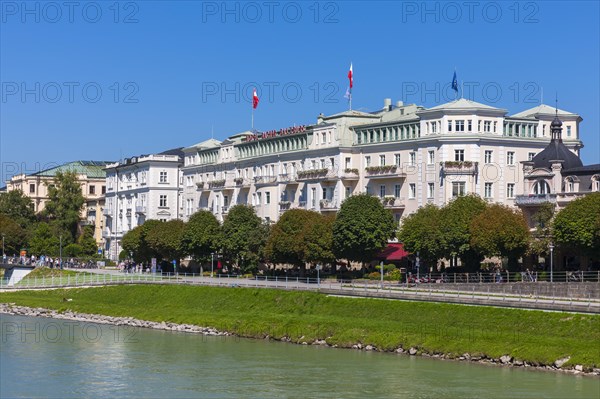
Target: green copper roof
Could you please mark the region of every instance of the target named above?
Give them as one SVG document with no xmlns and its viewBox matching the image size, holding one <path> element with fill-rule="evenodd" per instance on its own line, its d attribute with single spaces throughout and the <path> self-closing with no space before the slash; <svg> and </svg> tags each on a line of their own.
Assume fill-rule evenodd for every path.
<svg viewBox="0 0 600 399">
<path fill-rule="evenodd" d="M 104 167 L 111 162 L 101 161 L 74 161 L 38 172 L 32 174 L 32 176 L 38 176 L 53 177 L 58 172 L 72 171 L 78 174 L 86 175 L 89 178 L 94 178 L 103 179 L 107 176 Z"/>
</svg>

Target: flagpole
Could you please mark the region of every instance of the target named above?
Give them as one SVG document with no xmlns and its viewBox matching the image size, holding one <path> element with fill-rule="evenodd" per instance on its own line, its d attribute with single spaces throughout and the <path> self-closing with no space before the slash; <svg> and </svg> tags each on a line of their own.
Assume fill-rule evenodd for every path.
<svg viewBox="0 0 600 399">
<path fill-rule="evenodd" d="M 252 113 L 251 126 L 251 130 L 254 130 L 254 107 L 252 103 Z"/>
<path fill-rule="evenodd" d="M 352 94 L 350 90 L 349 101 L 349 109 L 351 112 L 352 108 Z"/>
</svg>

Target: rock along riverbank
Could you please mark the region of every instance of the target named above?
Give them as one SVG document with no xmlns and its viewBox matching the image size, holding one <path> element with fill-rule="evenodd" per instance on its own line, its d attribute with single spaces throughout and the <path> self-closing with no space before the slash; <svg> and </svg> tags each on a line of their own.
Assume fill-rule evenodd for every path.
<svg viewBox="0 0 600 399">
<path fill-rule="evenodd" d="M 33 308 L 12 304 L 0 303 L 0 314 L 34 317 L 41 317 L 93 323 L 154 329 L 179 332 L 200 334 L 210 336 L 237 336 L 237 334 L 225 331 L 220 331 L 214 328 L 187 324 L 181 324 L 166 322 L 157 322 L 137 319 L 130 317 L 117 317 L 94 314 L 81 313 L 68 310 L 61 312 L 55 310 L 42 308 Z M 509 355 L 505 355 L 498 358 L 490 358 L 483 355 L 473 355 L 466 353 L 459 356 L 441 353 L 429 353 L 418 348 L 405 348 L 399 347 L 392 351 L 381 350 L 372 345 L 365 345 L 360 342 L 344 348 L 368 351 L 375 351 L 427 357 L 448 360 L 455 360 L 499 365 L 507 367 L 518 367 L 593 376 L 600 376 L 600 368 L 585 368 L 580 365 L 564 366 L 571 358 L 558 359 L 551 365 L 534 363 L 516 359 Z M 330 345 L 324 340 L 316 340 L 312 342 L 305 342 L 301 336 L 296 342 L 287 337 L 282 337 L 279 341 L 305 345 L 319 345 L 337 348 L 337 345 Z M 267 336 L 266 338 L 272 339 L 276 338 Z"/>
</svg>

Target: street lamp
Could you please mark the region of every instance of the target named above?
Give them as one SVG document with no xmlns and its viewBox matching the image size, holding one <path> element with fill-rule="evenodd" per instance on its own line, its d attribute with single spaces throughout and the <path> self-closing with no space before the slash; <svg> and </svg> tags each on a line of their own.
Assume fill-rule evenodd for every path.
<svg viewBox="0 0 600 399">
<path fill-rule="evenodd" d="M 211 255 L 211 278 L 213 278 L 214 266 L 214 252 L 212 252 Z"/>
<path fill-rule="evenodd" d="M 549 245 L 550 253 L 550 282 L 553 282 L 553 254 L 554 246 L 551 242 Z"/>
<path fill-rule="evenodd" d="M 60 267 L 61 271 L 63 269 L 62 254 L 62 235 L 60 235 L 59 238 L 60 242 L 59 247 L 59 253 L 60 263 Z"/>
</svg>

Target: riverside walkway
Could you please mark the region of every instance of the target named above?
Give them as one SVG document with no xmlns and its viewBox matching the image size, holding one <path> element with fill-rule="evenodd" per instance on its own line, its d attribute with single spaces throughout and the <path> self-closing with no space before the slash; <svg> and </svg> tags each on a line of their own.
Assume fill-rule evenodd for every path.
<svg viewBox="0 0 600 399">
<path fill-rule="evenodd" d="M 333 280 L 318 280 L 314 278 L 292 278 L 259 276 L 252 278 L 243 278 L 239 276 L 223 276 L 213 277 L 179 274 L 175 275 L 143 274 L 137 273 L 127 274 L 112 270 L 93 269 L 83 272 L 79 269 L 80 273 L 59 277 L 27 278 L 12 286 L 7 286 L 5 282 L 0 282 L 0 292 L 7 292 L 17 290 L 31 290 L 137 284 L 174 284 L 231 287 L 266 288 L 292 290 L 309 290 L 337 296 L 435 302 L 451 303 L 469 305 L 510 307 L 516 308 L 600 314 L 600 298 L 591 297 L 585 298 L 576 298 L 554 297 L 476 291 L 474 287 L 468 290 L 445 290 L 442 284 L 425 284 L 418 286 L 408 286 L 394 282 L 386 282 L 382 285 L 373 283 L 344 282 Z"/>
</svg>

